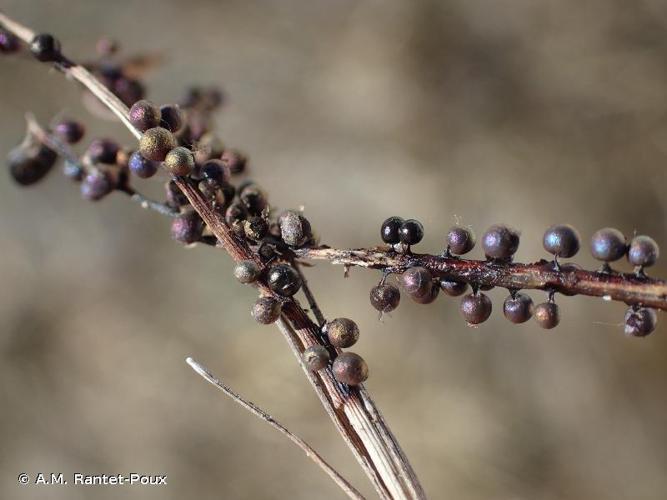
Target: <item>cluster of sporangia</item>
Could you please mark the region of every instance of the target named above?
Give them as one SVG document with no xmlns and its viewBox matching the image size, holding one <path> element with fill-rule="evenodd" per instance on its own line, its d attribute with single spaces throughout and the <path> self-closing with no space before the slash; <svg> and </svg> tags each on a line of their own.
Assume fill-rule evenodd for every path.
<svg viewBox="0 0 667 500">
<path fill-rule="evenodd" d="M 82 196 L 93 201 L 99 200 L 115 190 L 129 190 L 129 177 L 151 178 L 162 167 L 173 176 L 194 184 L 220 214 L 237 238 L 244 240 L 258 259 L 240 262 L 235 269 L 235 276 L 242 283 L 264 282 L 273 292 L 273 296 L 260 296 L 250 311 L 254 319 L 264 325 L 278 321 L 284 302 L 296 294 L 303 284 L 293 264 L 292 249 L 316 244 L 309 221 L 299 212 L 287 211 L 273 218 L 265 193 L 255 183 L 246 181 L 234 186 L 230 178 L 245 171 L 246 158 L 236 150 L 226 148 L 212 130 L 211 114 L 223 102 L 219 90 L 190 90 L 182 105 L 157 106 L 144 99 L 133 102 L 129 112 L 130 121 L 142 134 L 137 151 L 127 151 L 110 139 L 94 139 L 79 161 L 65 160 L 64 175 L 80 183 Z M 303 361 L 313 372 L 330 366 L 337 381 L 351 385 L 362 383 L 368 377 L 368 366 L 359 355 L 349 352 L 338 353 L 337 349 L 352 347 L 359 338 L 359 328 L 351 319 L 339 318 L 326 323 L 321 329 L 331 348 L 318 344 L 304 351 Z M 659 254 L 657 243 L 647 236 L 636 236 L 629 243 L 618 230 L 607 228 L 596 232 L 591 241 L 592 255 L 604 263 L 604 272 L 612 272 L 608 264 L 625 256 L 641 276 L 644 268 L 654 264 Z M 59 154 L 31 135 L 9 154 L 10 175 L 21 185 L 33 185 L 50 172 Z M 206 225 L 172 180 L 166 184 L 166 206 L 175 215 L 171 228 L 172 238 L 186 244 L 215 241 Z M 468 284 L 434 276 L 424 267 L 414 266 L 404 271 L 398 278 L 405 292 L 418 303 L 427 304 L 435 301 L 440 290 L 453 297 L 466 293 Z M 559 309 L 551 292 L 547 301 L 536 306 L 528 295 L 512 289 L 503 306 L 504 316 L 513 323 L 523 323 L 533 317 L 541 327 L 551 329 L 559 324 Z M 418 221 L 391 217 L 382 224 L 381 238 L 396 253 L 406 253 L 423 238 L 423 227 Z M 558 264 L 558 258 L 572 258 L 580 249 L 580 236 L 570 225 L 554 225 L 544 235 L 544 248 L 554 256 L 554 266 L 560 270 L 581 269 L 575 264 Z M 519 233 L 506 225 L 493 225 L 481 238 L 486 259 L 499 263 L 510 263 L 519 245 Z M 481 291 L 490 289 L 470 283 L 473 291 L 462 298 L 460 310 L 468 324 L 476 325 L 488 319 L 492 310 L 491 299 Z M 634 336 L 646 336 L 656 328 L 656 313 L 651 309 L 633 306 L 625 314 L 625 332 Z M 471 229 L 456 226 L 447 233 L 445 256 L 456 258 L 471 251 L 476 241 Z M 399 288 L 386 283 L 387 274 L 370 293 L 371 304 L 382 313 L 393 311 L 401 301 Z M 39 61 L 62 62 L 59 43 L 50 35 L 35 36 L 29 48 Z M 74 120 L 61 120 L 47 132 L 56 140 L 72 145 L 84 137 L 84 127 Z M 113 64 L 106 62 L 93 67 L 109 87 L 125 99 L 144 96 L 142 91 L 123 93 L 119 83 L 125 77 L 111 70 Z M 15 52 L 20 46 L 18 40 L 0 27 L 0 53 Z M 116 45 L 103 41 L 100 52 L 106 57 L 115 53 Z"/>
<path fill-rule="evenodd" d="M 265 193 L 254 182 L 246 181 L 234 186 L 231 177 L 246 170 L 246 157 L 239 152 L 225 147 L 222 142 L 211 130 L 213 122 L 209 116 L 221 103 L 221 94 L 215 90 L 194 90 L 190 91 L 181 105 L 156 106 L 147 100 L 134 101 L 128 113 L 133 126 L 142 132 L 137 151 L 127 151 L 110 139 L 94 139 L 78 162 L 65 160 L 64 171 L 66 176 L 80 183 L 82 196 L 91 201 L 100 200 L 115 190 L 127 190 L 132 174 L 143 179 L 153 177 L 161 167 L 174 176 L 195 184 L 225 221 L 237 238 L 245 241 L 261 265 L 254 260 L 241 261 L 235 268 L 235 277 L 242 283 L 249 284 L 262 280 L 275 295 L 260 296 L 250 311 L 254 319 L 263 324 L 273 324 L 280 316 L 283 304 L 300 290 L 302 281 L 292 262 L 291 249 L 314 244 L 315 240 L 308 220 L 298 211 L 287 211 L 273 218 Z M 337 381 L 355 386 L 366 380 L 369 371 L 365 362 L 359 355 L 350 352 L 338 353 L 336 348 L 350 348 L 359 338 L 359 329 L 352 320 L 340 317 L 326 323 L 321 329 L 332 348 L 316 345 L 304 350 L 303 361 L 314 372 L 330 366 Z M 20 185 L 31 185 L 45 177 L 58 159 L 58 154 L 32 135 L 9 154 L 9 173 Z M 175 212 L 170 232 L 174 239 L 183 243 L 210 242 L 212 237 L 203 221 L 172 180 L 166 186 L 166 206 Z M 71 145 L 78 143 L 84 136 L 84 125 L 72 120 L 61 120 L 47 131 L 57 141 Z M 61 59 L 59 43 L 50 35 L 38 35 L 31 45 L 31 51 L 40 61 L 55 62 Z M 123 79 L 109 62 L 89 66 L 102 76 L 102 82 L 126 101 L 129 96 L 142 97 L 139 84 L 133 85 L 135 93 L 119 93 L 117 83 Z M 105 40 L 100 44 L 103 55 L 115 54 L 116 46 Z M 0 29 L 0 44 L 7 40 L 18 43 L 14 37 Z"/>
<path fill-rule="evenodd" d="M 635 267 L 638 276 L 644 276 L 644 268 L 654 265 L 659 255 L 659 248 L 655 241 L 647 236 L 636 236 L 628 243 L 624 235 L 617 229 L 605 228 L 596 232 L 591 239 L 591 252 L 594 258 L 603 262 L 602 272 L 613 272 L 608 264 L 624 257 Z M 441 291 L 450 296 L 461 296 L 468 290 L 468 284 L 444 278 L 435 278 L 428 269 L 420 266 L 407 268 L 399 277 L 399 282 L 406 293 L 416 302 L 426 304 L 433 302 Z M 554 299 L 555 292 L 549 293 L 548 300 L 535 306 L 531 298 L 518 290 L 510 290 L 510 294 L 505 300 L 503 306 L 504 316 L 513 323 L 523 323 L 534 317 L 540 327 L 547 329 L 555 328 L 560 320 L 559 308 Z M 560 224 L 549 227 L 543 236 L 543 248 L 554 256 L 554 269 L 565 271 L 582 269 L 576 263 L 559 264 L 558 258 L 572 258 L 580 249 L 580 237 L 575 228 L 567 224 Z M 517 231 L 505 225 L 498 224 L 492 226 L 483 234 L 481 242 L 487 260 L 502 264 L 510 263 L 519 246 L 520 236 Z M 410 252 L 410 246 L 420 242 L 424 234 L 422 224 L 415 220 L 404 220 L 399 217 L 390 217 L 381 225 L 381 239 L 399 253 Z M 461 299 L 460 312 L 469 325 L 476 325 L 488 320 L 492 311 L 492 303 L 488 296 L 481 292 L 490 288 L 472 284 L 472 291 Z M 632 306 L 625 313 L 625 331 L 628 335 L 642 337 L 651 333 L 656 327 L 657 317 L 654 309 Z M 445 257 L 457 258 L 471 251 L 476 243 L 476 237 L 470 228 L 455 226 L 447 233 Z M 400 291 L 396 286 L 385 283 L 386 275 L 380 284 L 371 289 L 370 298 L 372 305 L 379 311 L 383 313 L 396 309 L 400 301 Z"/>
</svg>

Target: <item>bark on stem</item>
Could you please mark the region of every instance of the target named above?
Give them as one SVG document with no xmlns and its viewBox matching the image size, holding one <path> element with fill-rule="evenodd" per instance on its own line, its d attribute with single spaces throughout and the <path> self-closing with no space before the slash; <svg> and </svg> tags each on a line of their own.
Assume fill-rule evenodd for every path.
<svg viewBox="0 0 667 500">
<path fill-rule="evenodd" d="M 422 266 L 430 270 L 434 275 L 462 282 L 516 289 L 533 289 L 599 297 L 611 300 L 624 302 L 629 305 L 641 305 L 657 309 L 667 310 L 667 282 L 635 274 L 599 272 L 580 270 L 555 270 L 553 263 L 544 260 L 530 264 L 512 263 L 506 264 L 423 254 L 398 254 L 383 248 L 358 249 L 304 248 L 295 251 L 296 256 L 303 259 L 322 260 L 346 266 L 356 266 L 389 271 L 399 273 L 412 266 Z"/>
<path fill-rule="evenodd" d="M 316 374 L 306 369 L 306 374 L 325 409 L 371 481 L 382 499 L 420 499 L 425 497 L 422 487 L 399 445 L 364 387 L 351 388 L 336 382 L 329 368 Z M 219 214 L 210 207 L 202 194 L 188 179 L 175 177 L 175 182 L 224 248 L 235 261 L 251 259 L 262 265 L 245 243 L 234 236 Z M 290 299 L 283 308 L 283 317 L 277 324 L 300 363 L 303 350 L 310 345 L 323 342 L 319 330 L 296 300 Z M 142 134 L 130 123 L 126 106 L 83 67 L 63 57 L 55 66 L 67 76 L 82 84 L 117 116 L 138 140 Z M 35 33 L 0 11 L 0 24 L 27 43 L 34 39 Z M 263 294 L 272 295 L 271 291 L 262 282 L 257 285 Z"/>
</svg>

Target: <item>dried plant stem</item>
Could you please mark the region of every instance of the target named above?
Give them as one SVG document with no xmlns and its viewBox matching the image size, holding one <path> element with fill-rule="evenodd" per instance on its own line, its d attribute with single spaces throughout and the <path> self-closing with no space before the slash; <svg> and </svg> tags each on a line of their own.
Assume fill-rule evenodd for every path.
<svg viewBox="0 0 667 500">
<path fill-rule="evenodd" d="M 325 409 L 375 487 L 382 499 L 418 499 L 425 498 L 424 492 L 406 457 L 363 386 L 353 388 L 337 383 L 330 370 L 326 369 L 316 374 L 306 370 L 308 378 L 319 397 Z M 245 242 L 236 238 L 219 214 L 213 210 L 199 190 L 187 179 L 175 177 L 174 181 L 223 247 L 235 261 L 252 260 L 261 265 L 256 255 L 250 250 Z M 283 308 L 283 317 L 277 324 L 299 361 L 303 350 L 310 345 L 323 342 L 319 328 L 308 316 L 295 299 L 289 299 Z M 129 122 L 127 107 L 101 84 L 89 71 L 73 62 L 67 60 L 54 66 L 83 85 L 117 116 L 138 140 L 142 134 Z M 28 44 L 34 37 L 34 32 L 0 12 L 0 23 Z M 263 294 L 274 295 L 265 284 L 259 283 L 258 287 Z"/>
<path fill-rule="evenodd" d="M 291 432 L 284 426 L 263 410 L 251 402 L 246 400 L 238 394 L 216 377 L 205 367 L 190 357 L 185 360 L 193 369 L 197 373 L 250 413 L 267 423 L 276 430 L 285 436 L 297 446 L 314 462 L 326 473 L 330 476 L 335 483 L 352 499 L 362 500 L 365 498 L 309 445 L 302 439 Z"/>
<path fill-rule="evenodd" d="M 364 450 L 356 456 L 359 462 L 365 470 L 378 471 L 368 475 L 382 498 L 427 498 L 416 476 L 402 450 L 363 385 L 353 388 L 337 382 L 329 368 L 314 373 L 305 366 L 300 354 L 305 349 L 320 342 L 320 331 L 297 304 L 288 303 L 284 310 L 284 317 L 276 323 L 283 333 L 326 410 L 347 443 L 353 449 Z"/>
<path fill-rule="evenodd" d="M 641 305 L 667 311 L 667 282 L 641 275 L 611 272 L 596 272 L 581 270 L 558 270 L 554 268 L 553 263 L 545 261 L 529 264 L 512 263 L 508 264 L 498 264 L 491 261 L 467 260 L 456 258 L 423 254 L 401 254 L 382 248 L 360 249 L 304 248 L 294 252 L 301 259 L 326 260 L 333 264 L 348 266 L 356 266 L 399 273 L 412 266 L 422 266 L 430 270 L 434 275 L 479 285 L 497 286 L 512 289 L 535 289 L 599 297 L 609 300 L 620 301 L 630 305 Z"/>
</svg>

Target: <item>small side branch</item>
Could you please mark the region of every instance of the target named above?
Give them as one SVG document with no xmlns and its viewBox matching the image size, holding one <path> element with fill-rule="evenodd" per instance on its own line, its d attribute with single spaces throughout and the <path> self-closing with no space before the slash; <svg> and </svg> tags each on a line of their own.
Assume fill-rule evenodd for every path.
<svg viewBox="0 0 667 500">
<path fill-rule="evenodd" d="M 667 310 L 667 282 L 634 274 L 577 270 L 556 270 L 552 263 L 544 260 L 530 264 L 513 263 L 505 264 L 488 261 L 469 260 L 425 254 L 399 254 L 383 248 L 355 249 L 322 248 L 299 249 L 294 252 L 301 259 L 326 260 L 333 264 L 370 268 L 400 273 L 409 267 L 422 266 L 431 271 L 434 275 L 458 281 L 480 285 L 502 287 L 515 290 L 524 289 L 534 289 L 598 297 L 623 302 L 629 305 L 641 305 L 657 309 Z"/>
<path fill-rule="evenodd" d="M 292 433 L 284 426 L 278 422 L 270 415 L 250 401 L 246 400 L 238 394 L 216 377 L 205 367 L 189 356 L 186 361 L 194 371 L 225 394 L 242 407 L 258 418 L 264 421 L 291 441 L 303 451 L 305 455 L 318 465 L 350 498 L 357 500 L 364 500 L 363 496 L 346 480 L 318 454 L 315 450 L 302 439 Z"/>
<path fill-rule="evenodd" d="M 26 120 L 28 133 L 35 137 L 38 141 L 54 151 L 64 158 L 65 160 L 83 168 L 79 158 L 69 145 L 64 143 L 44 129 L 37 121 L 32 113 L 26 113 L 25 118 Z"/>
<path fill-rule="evenodd" d="M 138 192 L 133 188 L 129 186 L 126 186 L 119 190 L 130 196 L 131 200 L 136 202 L 143 208 L 154 211 L 162 215 L 169 217 L 177 217 L 180 212 L 167 205 L 148 198 L 142 194 Z"/>
<path fill-rule="evenodd" d="M 302 289 L 307 300 L 309 305 L 309 307 L 316 319 L 319 326 L 323 327 L 326 322 L 326 320 L 314 296 L 311 291 L 309 286 L 305 275 L 302 271 L 299 262 L 295 261 L 294 260 L 293 265 L 300 277 L 302 282 Z"/>
<path fill-rule="evenodd" d="M 85 171 L 85 165 L 76 154 L 69 145 L 63 142 L 43 128 L 36 120 L 32 114 L 28 113 L 26 117 L 28 132 L 43 144 L 55 151 L 67 161 Z M 179 211 L 165 204 L 150 199 L 127 184 L 119 187 L 118 191 L 125 193 L 142 207 L 156 212 L 167 217 L 175 217 L 179 215 Z"/>
</svg>

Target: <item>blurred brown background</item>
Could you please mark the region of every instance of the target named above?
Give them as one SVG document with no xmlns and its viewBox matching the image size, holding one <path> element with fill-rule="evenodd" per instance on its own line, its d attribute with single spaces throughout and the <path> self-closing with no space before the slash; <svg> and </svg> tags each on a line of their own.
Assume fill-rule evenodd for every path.
<svg viewBox="0 0 667 500">
<path fill-rule="evenodd" d="M 573 222 L 587 240 L 594 230 L 608 225 L 652 235 L 666 251 L 667 57 L 667 3 L 659 0 L 573 2 L 520 0 L 376 1 L 48 1 L 9 0 L 1 7 L 38 31 L 54 31 L 74 59 L 90 58 L 100 34 L 119 38 L 127 52 L 164 50 L 167 62 L 147 77 L 150 97 L 160 103 L 177 100 L 188 83 L 222 84 L 231 97 L 218 122 L 224 141 L 251 153 L 253 177 L 269 188 L 274 207 L 302 206 L 325 243 L 342 247 L 378 244 L 380 222 L 390 214 L 419 218 L 426 226 L 426 237 L 419 250 L 440 252 L 446 229 L 459 219 L 480 233 L 493 222 L 507 222 L 523 230 L 518 260 L 544 258 L 540 240 L 545 227 L 556 222 Z M 167 222 L 115 195 L 97 204 L 85 203 L 69 181 L 54 173 L 42 186 L 19 190 L 4 176 L 0 182 L 0 393 L 3 404 L 0 413 L 0 497 L 10 499 L 215 499 L 286 499 L 343 498 L 330 480 L 279 435 L 231 403 L 191 372 L 183 360 L 191 354 L 307 440 L 361 490 L 373 497 L 370 487 L 320 407 L 278 332 L 254 323 L 248 313 L 255 291 L 233 282 L 231 260 L 211 248 L 184 249 L 169 239 Z M 405 301 L 391 317 L 379 322 L 366 297 L 378 274 L 357 269 L 343 280 L 341 268 L 318 264 L 308 276 L 328 316 L 349 316 L 359 323 L 363 336 L 355 350 L 367 359 L 372 373 L 367 384 L 404 447 L 432 499 L 663 499 L 667 494 L 667 329 L 661 314 L 657 331 L 645 340 L 625 338 L 621 326 L 625 306 L 594 299 L 558 297 L 564 317 L 559 329 L 545 333 L 533 324 L 512 327 L 500 313 L 505 290 L 493 290 L 494 314 L 480 329 L 467 328 L 457 312 L 458 300 L 443 297 L 429 307 Z M 120 124 L 102 122 L 85 113 L 76 86 L 24 56 L 0 59 L 0 151 L 4 154 L 23 137 L 23 113 L 30 109 L 44 122 L 60 111 L 86 120 L 93 132 L 132 142 Z M 168 473 L 168 488 L 18 487 L 19 472 L 132 473 Z M 585 249 L 574 260 L 590 268 L 596 265 Z M 666 257 L 650 274 L 667 277 Z M 538 303 L 545 294 L 530 293 Z"/>
</svg>

